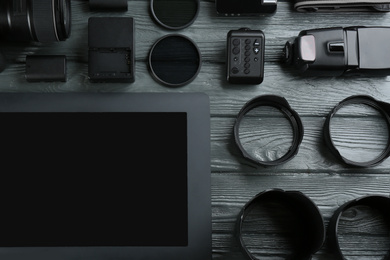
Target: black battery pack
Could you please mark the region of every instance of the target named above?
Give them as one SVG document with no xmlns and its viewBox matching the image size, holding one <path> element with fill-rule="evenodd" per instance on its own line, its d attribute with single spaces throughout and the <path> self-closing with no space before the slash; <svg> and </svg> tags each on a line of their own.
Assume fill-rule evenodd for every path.
<svg viewBox="0 0 390 260">
<path fill-rule="evenodd" d="M 89 3 L 90 9 L 95 10 L 103 11 L 108 10 L 113 11 L 111 10 L 122 11 L 127 11 L 128 9 L 128 5 L 127 0 L 89 0 Z"/>
<path fill-rule="evenodd" d="M 26 68 L 25 77 L 28 82 L 34 82 L 49 81 L 47 82 L 56 81 L 60 81 L 65 82 L 67 77 L 67 61 L 65 55 L 26 55 Z"/>
<path fill-rule="evenodd" d="M 88 70 L 89 78 L 92 82 L 129 82 L 131 83 L 135 81 L 134 69 L 135 65 L 134 56 L 134 22 L 132 17 L 90 17 L 88 24 L 88 33 L 89 58 L 88 62 L 89 68 Z"/>
</svg>

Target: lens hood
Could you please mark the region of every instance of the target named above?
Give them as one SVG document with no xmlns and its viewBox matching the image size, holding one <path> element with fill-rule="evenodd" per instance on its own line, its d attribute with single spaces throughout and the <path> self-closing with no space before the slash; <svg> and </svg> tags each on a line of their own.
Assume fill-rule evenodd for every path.
<svg viewBox="0 0 390 260">
<path fill-rule="evenodd" d="M 343 100 L 334 107 L 328 115 L 324 124 L 324 139 L 327 146 L 334 155 L 343 162 L 348 165 L 360 167 L 367 167 L 374 166 L 382 162 L 390 156 L 390 138 L 388 141 L 386 147 L 380 155 L 376 158 L 367 162 L 359 162 L 353 161 L 342 156 L 336 147 L 333 141 L 331 134 L 330 124 L 331 120 L 338 110 L 344 106 L 352 104 L 361 104 L 369 106 L 380 112 L 380 113 L 387 124 L 388 130 L 390 129 L 390 104 L 385 102 L 379 101 L 375 99 L 370 96 L 362 95 L 354 95 L 356 96 L 351 96 Z"/>
<path fill-rule="evenodd" d="M 364 196 L 347 202 L 338 208 L 330 219 L 328 227 L 328 235 L 329 245 L 335 255 L 337 260 L 345 260 L 345 258 L 340 247 L 338 237 L 339 221 L 343 213 L 347 210 L 353 207 L 360 206 L 367 206 L 373 210 L 377 210 L 383 214 L 384 218 L 388 225 L 390 232 L 390 197 L 383 196 L 377 195 L 370 195 L 368 196 Z M 388 253 L 384 260 L 390 260 L 390 249 Z"/>
<path fill-rule="evenodd" d="M 243 106 L 238 115 L 234 127 L 234 133 L 235 143 L 242 153 L 243 157 L 259 165 L 266 166 L 272 166 L 282 164 L 290 160 L 298 153 L 299 147 L 303 139 L 304 134 L 304 130 L 302 122 L 297 112 L 293 110 L 285 98 L 273 95 L 265 95 L 256 97 L 249 101 Z M 286 117 L 290 122 L 293 129 L 293 139 L 292 144 L 287 153 L 280 158 L 272 161 L 262 161 L 255 158 L 248 153 L 244 148 L 241 142 L 239 132 L 240 125 L 242 120 L 249 111 L 261 106 L 268 106 L 273 107 L 281 111 Z"/>
<path fill-rule="evenodd" d="M 270 189 L 262 192 L 253 197 L 250 201 L 246 203 L 239 214 L 236 224 L 236 235 L 242 250 L 248 260 L 256 260 L 256 257 L 250 253 L 244 242 L 242 235 L 242 231 L 245 219 L 256 205 L 268 202 L 274 202 L 280 207 L 288 209 L 291 213 L 290 217 L 294 226 L 293 227 L 295 231 L 295 245 L 293 255 L 287 259 L 298 260 L 310 260 L 313 254 L 321 248 L 325 240 L 326 229 L 323 218 L 318 208 L 310 198 L 298 191 L 286 191 L 279 189 Z"/>
</svg>

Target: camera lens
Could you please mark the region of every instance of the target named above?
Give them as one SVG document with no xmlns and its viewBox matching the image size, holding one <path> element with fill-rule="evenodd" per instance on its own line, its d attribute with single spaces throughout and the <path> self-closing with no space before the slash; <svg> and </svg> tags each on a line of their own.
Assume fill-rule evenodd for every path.
<svg viewBox="0 0 390 260">
<path fill-rule="evenodd" d="M 34 41 L 46 43 L 66 40 L 70 36 L 71 26 L 71 7 L 70 0 L 0 0 L 0 39 L 16 41 Z"/>
</svg>

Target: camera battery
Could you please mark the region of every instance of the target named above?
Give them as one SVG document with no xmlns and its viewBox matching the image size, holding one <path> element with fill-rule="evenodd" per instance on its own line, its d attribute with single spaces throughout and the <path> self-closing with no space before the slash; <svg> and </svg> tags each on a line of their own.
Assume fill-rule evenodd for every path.
<svg viewBox="0 0 390 260">
<path fill-rule="evenodd" d="M 218 15 L 238 17 L 241 16 L 258 16 L 265 13 L 272 13 L 276 12 L 277 6 L 277 0 L 239 0 L 241 1 L 233 0 L 215 0 L 216 11 Z"/>
<path fill-rule="evenodd" d="M 92 82 L 129 82 L 131 83 L 135 81 L 134 72 L 135 63 L 134 58 L 134 23 L 133 18 L 127 17 L 89 17 L 88 27 L 89 65 L 88 73 L 89 77 Z"/>
<path fill-rule="evenodd" d="M 128 9 L 128 5 L 127 0 L 89 0 L 89 5 L 92 10 L 102 10 L 102 11 L 106 10 L 110 10 L 127 11 Z"/>
<path fill-rule="evenodd" d="M 65 82 L 66 80 L 67 69 L 66 60 L 66 56 L 62 55 L 26 55 L 26 71 L 25 75 L 28 82 L 32 82 L 49 81 L 47 82 L 56 81 L 61 81 Z"/>
</svg>

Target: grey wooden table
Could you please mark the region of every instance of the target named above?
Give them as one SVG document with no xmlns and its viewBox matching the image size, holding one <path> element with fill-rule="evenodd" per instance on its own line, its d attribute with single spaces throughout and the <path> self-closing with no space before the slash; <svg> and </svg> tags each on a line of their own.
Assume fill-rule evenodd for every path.
<svg viewBox="0 0 390 260">
<path fill-rule="evenodd" d="M 155 24 L 149 14 L 149 0 L 133 0 L 128 2 L 128 11 L 124 13 L 90 11 L 87 1 L 72 0 L 72 34 L 68 41 L 44 45 L 37 43 L 27 44 L 1 43 L 0 47 L 5 54 L 9 64 L 6 70 L 0 74 L 0 91 L 7 92 L 203 92 L 209 95 L 211 103 L 211 153 L 213 253 L 213 259 L 245 259 L 234 236 L 235 220 L 242 206 L 257 193 L 272 188 L 301 191 L 317 204 L 326 223 L 337 208 L 345 202 L 366 195 L 390 195 L 390 159 L 377 166 L 362 169 L 343 165 L 329 151 L 323 142 L 322 129 L 326 116 L 335 105 L 346 97 L 359 94 L 369 95 L 379 100 L 390 102 L 390 77 L 301 77 L 280 62 L 283 46 L 289 38 L 297 35 L 301 30 L 324 27 L 343 26 L 390 26 L 390 13 L 299 13 L 294 10 L 292 2 L 281 0 L 275 14 L 248 18 L 217 17 L 214 1 L 202 0 L 198 19 L 189 27 L 179 31 L 169 31 Z M 283 96 L 299 114 L 304 124 L 305 133 L 298 155 L 292 160 L 282 165 L 268 168 L 258 166 L 243 159 L 234 143 L 232 134 L 235 118 L 243 105 L 252 98 L 266 94 Z M 136 79 L 134 83 L 91 83 L 88 78 L 87 28 L 88 18 L 97 16 L 125 16 L 134 18 L 136 31 Z M 193 39 L 200 49 L 203 60 L 199 75 L 191 84 L 179 88 L 168 88 L 154 81 L 148 72 L 147 59 L 150 48 L 155 41 L 170 33 L 180 33 Z M 261 85 L 232 85 L 227 83 L 225 74 L 226 38 L 228 31 L 242 27 L 262 30 L 266 36 L 265 59 L 265 78 Z M 383 149 L 389 137 L 386 125 L 378 114 L 362 106 L 344 110 L 337 119 L 334 135 L 337 136 L 338 146 L 349 158 L 363 160 L 376 155 Z M 364 209 L 356 209 L 343 216 L 343 233 L 339 236 L 347 259 L 382 259 L 390 245 L 389 229 L 381 218 Z M 283 152 L 291 141 L 291 129 L 287 121 L 275 111 L 267 111 L 260 124 L 255 127 L 250 119 L 245 123 L 248 149 L 252 150 L 263 159 L 271 159 Z M 246 236 L 249 249 L 261 259 L 284 259 L 291 249 L 286 243 L 282 229 L 268 217 L 259 217 Z M 62 54 L 68 57 L 68 82 L 42 83 L 27 83 L 24 77 L 26 54 Z M 326 244 L 312 259 L 330 260 L 334 258 Z"/>
</svg>

